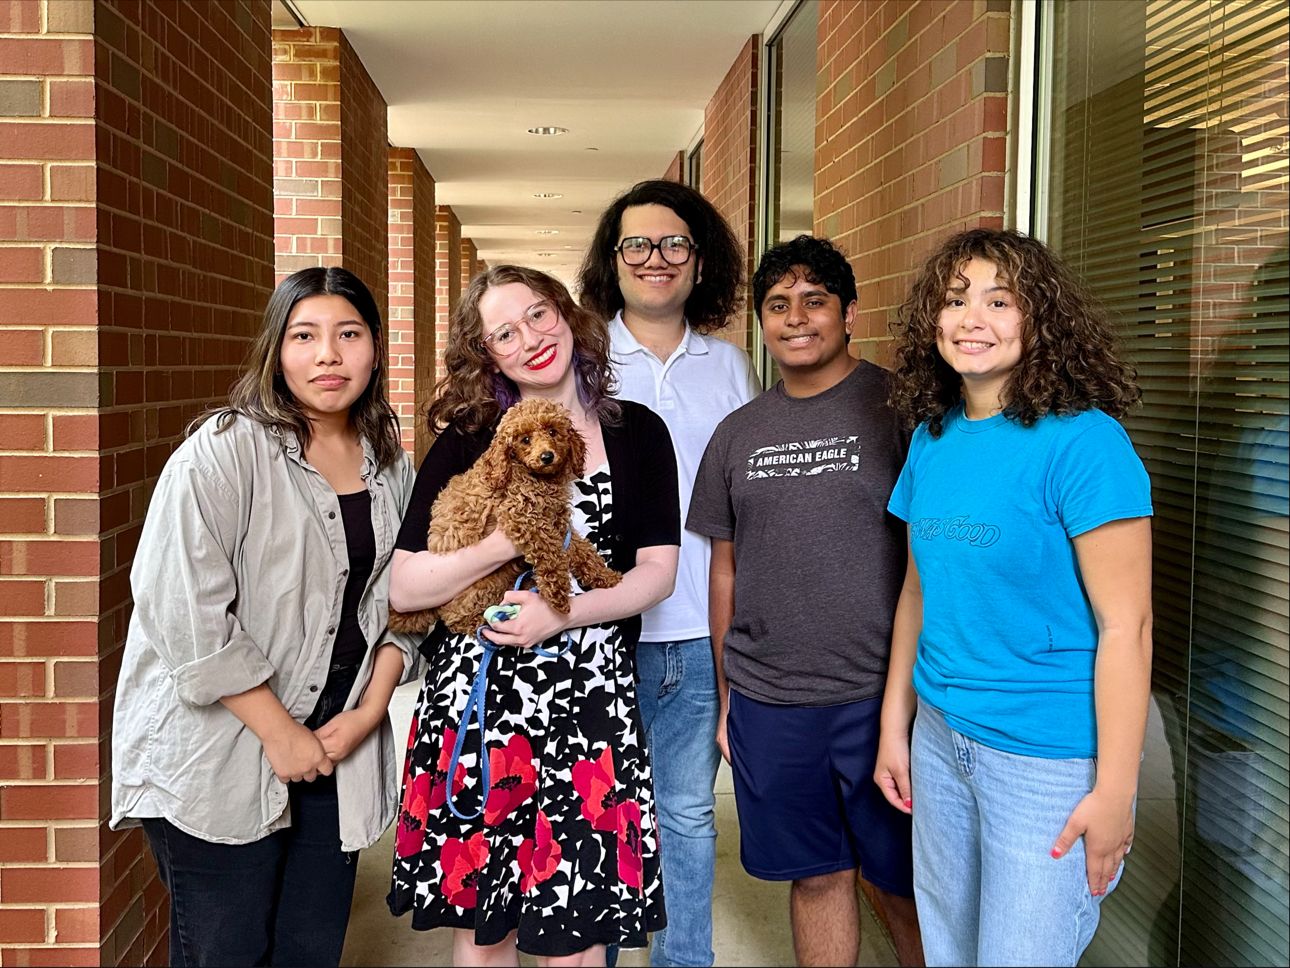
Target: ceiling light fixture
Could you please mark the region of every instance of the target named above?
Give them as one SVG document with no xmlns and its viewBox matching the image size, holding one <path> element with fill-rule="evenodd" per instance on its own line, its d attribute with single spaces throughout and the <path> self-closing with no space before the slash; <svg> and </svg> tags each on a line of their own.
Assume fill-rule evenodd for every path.
<svg viewBox="0 0 1290 968">
<path fill-rule="evenodd" d="M 538 192 L 533 193 L 533 197 L 541 199 L 555 199 L 564 197 L 563 193 L 549 192 Z"/>
<path fill-rule="evenodd" d="M 557 126 L 534 126 L 526 129 L 528 134 L 539 136 L 557 136 L 567 134 L 569 129 Z"/>
<path fill-rule="evenodd" d="M 559 234 L 559 230 L 547 228 L 548 229 L 541 229 L 535 230 L 535 234 L 547 236 L 555 235 Z"/>
</svg>

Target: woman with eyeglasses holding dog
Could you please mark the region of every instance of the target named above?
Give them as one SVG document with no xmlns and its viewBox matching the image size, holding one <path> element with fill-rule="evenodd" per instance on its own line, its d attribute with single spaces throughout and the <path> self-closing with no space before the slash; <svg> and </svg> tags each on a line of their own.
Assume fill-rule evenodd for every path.
<svg viewBox="0 0 1290 968">
<path fill-rule="evenodd" d="M 343 268 L 310 268 L 291 275 L 272 294 L 245 368 L 226 405 L 207 416 L 169 458 L 153 492 L 131 575 L 134 606 L 115 698 L 111 828 L 142 825 L 170 898 L 170 965 L 336 965 L 340 962 L 355 882 L 358 850 L 375 842 L 392 821 L 398 802 L 394 742 L 386 710 L 395 684 L 418 665 L 415 639 L 387 634 L 389 560 L 413 477 L 385 391 L 384 334 L 376 303 L 363 283 Z"/>
<path fill-rule="evenodd" d="M 501 529 L 459 551 L 438 555 L 425 550 L 431 507 L 449 479 L 471 467 L 488 446 L 502 414 L 518 401 L 541 397 L 564 405 L 586 445 L 586 461 L 574 486 L 573 529 L 587 538 L 623 577 L 618 586 L 574 595 L 567 615 L 555 611 L 534 591 L 508 591 L 503 601 L 521 606 L 518 614 L 483 631 L 495 646 L 483 702 L 489 788 L 483 791 L 479 733 L 472 725 L 454 758 L 466 702 L 485 653 L 477 636 L 434 627 L 422 647 L 430 662 L 409 738 L 389 905 L 396 916 L 411 911 L 413 929 L 453 928 L 456 965 L 517 965 L 519 951 L 537 956 L 542 965 L 604 965 L 606 944 L 640 947 L 665 922 L 649 760 L 636 710 L 633 652 L 641 629 L 639 615 L 671 594 L 681 541 L 676 469 L 670 437 L 662 420 L 642 405 L 610 399 L 612 383 L 605 330 L 549 275 L 522 267 L 498 266 L 476 276 L 451 320 L 443 378 L 427 417 L 437 439 L 421 466 L 395 551 L 391 604 L 405 614 L 442 605 L 479 579 L 520 556 L 515 544 Z"/>
</svg>

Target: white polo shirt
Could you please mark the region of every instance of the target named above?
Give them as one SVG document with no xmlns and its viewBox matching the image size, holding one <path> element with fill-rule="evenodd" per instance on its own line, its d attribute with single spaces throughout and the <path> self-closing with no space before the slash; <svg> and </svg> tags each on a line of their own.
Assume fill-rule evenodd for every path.
<svg viewBox="0 0 1290 968">
<path fill-rule="evenodd" d="M 664 420 L 671 435 L 677 459 L 682 522 L 684 523 L 701 457 L 720 420 L 758 395 L 761 389 L 746 353 L 725 340 L 696 333 L 687 325 L 681 342 L 665 363 L 641 345 L 624 324 L 619 312 L 609 324 L 611 360 L 619 382 L 618 397 L 646 405 Z M 708 573 L 711 555 L 709 539 L 683 528 L 679 564 L 674 594 L 642 616 L 641 642 L 683 641 L 708 636 Z"/>
</svg>

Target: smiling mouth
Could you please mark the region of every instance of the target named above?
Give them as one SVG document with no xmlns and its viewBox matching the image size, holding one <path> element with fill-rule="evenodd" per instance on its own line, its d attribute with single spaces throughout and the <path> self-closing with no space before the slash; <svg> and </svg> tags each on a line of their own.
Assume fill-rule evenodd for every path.
<svg viewBox="0 0 1290 968">
<path fill-rule="evenodd" d="M 805 345 L 816 338 L 816 334 L 811 333 L 807 334 L 798 334 L 783 337 L 784 341 L 791 345 Z"/>
<path fill-rule="evenodd" d="M 989 342 L 961 340 L 954 344 L 960 348 L 971 351 L 977 351 L 991 348 L 994 344 Z"/>
<path fill-rule="evenodd" d="M 538 370 L 546 367 L 555 359 L 557 347 L 552 344 L 529 359 L 524 365 L 527 369 L 534 370 Z"/>
<path fill-rule="evenodd" d="M 652 273 L 648 274 L 638 274 L 638 278 L 646 283 L 655 284 L 663 284 L 671 281 L 676 277 L 672 274 L 663 274 Z"/>
</svg>

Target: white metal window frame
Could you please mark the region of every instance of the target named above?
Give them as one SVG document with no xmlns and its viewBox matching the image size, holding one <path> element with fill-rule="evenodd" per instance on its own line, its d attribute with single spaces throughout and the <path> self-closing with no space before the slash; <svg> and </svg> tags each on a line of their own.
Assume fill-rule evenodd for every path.
<svg viewBox="0 0 1290 968">
<path fill-rule="evenodd" d="M 1052 0 L 1013 0 L 1011 51 L 1013 65 L 1009 147 L 1005 196 L 1008 200 L 1009 220 L 1015 229 L 1045 240 L 1049 236 L 1048 175 L 1051 169 L 1052 119 L 1053 34 Z"/>
<path fill-rule="evenodd" d="M 782 0 L 762 31 L 759 58 L 757 101 L 758 129 L 757 133 L 756 180 L 754 230 L 754 264 L 771 246 L 771 207 L 769 203 L 772 167 L 770 153 L 775 148 L 771 133 L 772 79 L 771 65 L 775 46 L 794 15 L 809 0 Z M 764 343 L 760 322 L 754 310 L 751 318 L 750 341 L 750 356 L 759 379 L 765 387 L 770 371 L 770 362 Z M 751 278 L 747 292 L 751 299 Z"/>
</svg>

